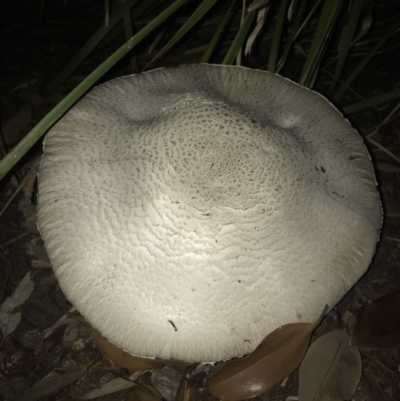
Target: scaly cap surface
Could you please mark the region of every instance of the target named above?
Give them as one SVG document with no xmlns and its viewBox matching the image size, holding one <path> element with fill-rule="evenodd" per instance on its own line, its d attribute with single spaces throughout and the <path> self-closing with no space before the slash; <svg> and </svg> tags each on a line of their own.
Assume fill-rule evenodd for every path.
<svg viewBox="0 0 400 401">
<path fill-rule="evenodd" d="M 265 72 L 236 67 L 204 65 L 188 65 L 113 80 L 94 89 L 63 117 L 47 135 L 39 178 L 38 223 L 56 275 L 65 294 L 90 323 L 111 342 L 134 355 L 209 362 L 228 359 L 250 353 L 268 333 L 283 324 L 316 321 L 326 303 L 332 308 L 368 268 L 375 249 L 381 222 L 381 208 L 370 158 L 360 136 L 325 98 L 284 78 Z"/>
</svg>

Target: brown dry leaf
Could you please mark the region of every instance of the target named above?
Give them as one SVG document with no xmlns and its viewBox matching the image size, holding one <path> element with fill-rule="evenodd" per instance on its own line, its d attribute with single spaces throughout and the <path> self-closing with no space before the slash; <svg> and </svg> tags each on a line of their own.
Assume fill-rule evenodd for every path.
<svg viewBox="0 0 400 401">
<path fill-rule="evenodd" d="M 188 385 L 188 384 L 184 377 L 182 381 L 182 385 L 179 389 L 176 397 L 176 401 L 187 401 L 191 400 L 193 393 L 193 389 L 192 387 Z"/>
<path fill-rule="evenodd" d="M 77 371 L 68 374 L 62 375 L 55 375 L 43 378 L 38 382 L 36 383 L 23 394 L 15 399 L 15 401 L 35 401 L 48 396 L 55 394 L 64 388 L 70 385 L 75 382 L 84 375 L 85 371 Z"/>
<path fill-rule="evenodd" d="M 299 365 L 305 354 L 309 343 L 312 332 L 317 324 L 305 323 L 294 323 L 285 325 L 275 330 L 267 336 L 264 339 L 252 354 L 243 359 L 231 361 L 221 365 L 211 377 L 207 380 L 206 384 L 213 395 L 222 400 L 227 400 L 234 401 L 249 398 L 266 392 L 290 374 Z"/>
<path fill-rule="evenodd" d="M 119 377 L 108 382 L 101 387 L 97 389 L 91 391 L 83 395 L 78 397 L 79 399 L 88 400 L 94 399 L 100 397 L 118 392 L 124 390 L 134 387 L 136 383 Z"/>
<path fill-rule="evenodd" d="M 35 260 L 31 263 L 36 266 L 33 267 L 43 266 L 44 267 L 51 267 L 51 264 L 49 259 L 41 237 L 37 237 L 33 238 L 30 242 L 26 244 L 27 252 L 28 255 L 34 256 Z"/>
<path fill-rule="evenodd" d="M 359 382 L 361 378 L 362 368 L 360 353 L 358 349 L 349 345 L 350 337 L 343 331 L 334 331 L 321 337 L 311 345 L 300 367 L 299 388 L 299 401 L 339 401 L 350 400 L 356 391 Z"/>
<path fill-rule="evenodd" d="M 3 336 L 3 340 L 15 330 L 19 324 L 21 320 L 21 313 L 15 310 L 29 299 L 35 287 L 35 283 L 31 279 L 31 274 L 29 271 L 22 279 L 16 288 L 13 294 L 4 301 L 0 306 L 0 329 Z"/>
<path fill-rule="evenodd" d="M 189 384 L 190 375 L 189 370 L 191 370 L 190 367 L 187 367 L 184 374 L 181 379 L 179 387 L 175 397 L 175 401 L 189 401 L 191 397 L 191 394 L 193 389 L 192 388 Z"/>
<path fill-rule="evenodd" d="M 358 347 L 373 349 L 388 349 L 400 347 L 400 290 L 377 299 L 368 301 L 362 308 L 359 314 L 358 321 L 351 339 L 351 345 Z"/>
<path fill-rule="evenodd" d="M 100 335 L 82 316 L 75 316 L 75 318 L 86 326 L 92 335 L 98 345 L 107 356 L 116 364 L 124 368 L 134 370 L 148 370 L 156 366 L 163 364 L 170 363 L 187 365 L 191 363 L 181 361 L 158 359 L 153 359 L 138 357 L 130 354 L 124 351 L 113 344 Z"/>
<path fill-rule="evenodd" d="M 148 384 L 143 384 L 145 385 L 138 385 L 129 391 L 125 399 L 125 401 L 159 401 L 163 399 L 161 394 L 152 386 Z"/>
</svg>

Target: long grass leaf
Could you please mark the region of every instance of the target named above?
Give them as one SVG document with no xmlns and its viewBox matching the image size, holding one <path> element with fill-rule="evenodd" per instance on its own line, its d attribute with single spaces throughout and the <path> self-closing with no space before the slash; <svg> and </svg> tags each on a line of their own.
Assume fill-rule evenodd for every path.
<svg viewBox="0 0 400 401">
<path fill-rule="evenodd" d="M 125 35 L 126 40 L 129 40 L 134 35 L 133 30 L 133 24 L 130 10 L 129 9 L 124 12 L 123 17 L 123 23 Z M 137 72 L 138 66 L 137 59 L 136 55 L 134 55 L 130 58 L 130 62 L 131 68 L 133 73 Z M 120 0 L 122 5 L 127 0 Z"/>
<path fill-rule="evenodd" d="M 294 12 L 295 17 L 289 32 L 286 38 L 285 47 L 284 45 L 283 53 L 278 63 L 276 72 L 278 73 L 282 69 L 291 49 L 292 49 L 294 42 L 304 27 L 308 22 L 318 5 L 321 0 L 318 0 L 301 25 L 300 24 L 306 8 L 307 0 L 301 0 L 299 3 L 298 8 L 296 8 L 297 4 L 292 3 L 288 12 L 288 20 L 289 18 L 289 13 L 293 14 Z M 292 15 L 290 19 L 292 21 Z"/>
<path fill-rule="evenodd" d="M 289 0 L 281 0 L 281 1 L 277 18 L 276 26 L 274 32 L 270 53 L 268 61 L 268 65 L 267 70 L 275 74 L 277 63 L 278 57 L 278 53 L 282 43 L 282 33 L 286 15 L 287 11 L 288 5 Z"/>
<path fill-rule="evenodd" d="M 375 107 L 382 104 L 400 97 L 400 88 L 395 90 L 391 91 L 360 102 L 358 102 L 352 105 L 344 107 L 342 110 L 346 115 L 351 114 L 373 107 Z"/>
<path fill-rule="evenodd" d="M 318 6 L 321 0 L 317 1 L 301 25 L 300 25 L 306 8 L 307 0 L 300 0 L 300 3 L 298 9 L 294 8 L 296 5 L 292 3 L 291 5 L 292 9 L 290 12 L 293 13 L 293 9 L 296 10 L 295 14 L 296 16 L 293 23 L 287 36 L 285 45 L 282 56 L 279 61 L 276 72 L 278 73 L 283 67 L 289 55 L 289 53 L 293 46 L 295 41 L 303 29 L 308 23 Z"/>
<path fill-rule="evenodd" d="M 229 6 L 225 12 L 224 16 L 217 28 L 217 29 L 213 35 L 212 38 L 202 56 L 199 63 L 207 63 L 216 47 L 228 23 L 232 16 L 232 10 L 235 4 L 235 1 L 230 1 Z"/>
<path fill-rule="evenodd" d="M 154 0 L 144 1 L 138 0 L 136 4 L 131 8 L 130 13 L 131 18 L 132 22 L 132 28 L 134 28 L 133 20 L 138 20 L 142 15 L 150 11 L 154 11 L 158 9 L 158 1 Z M 104 37 L 96 47 L 97 49 L 104 48 L 110 44 L 121 34 L 125 32 L 124 22 L 120 20 L 115 26 L 114 28 L 110 29 L 106 36 Z M 140 25 L 145 26 L 145 22 Z M 125 38 L 128 39 L 128 37 Z"/>
<path fill-rule="evenodd" d="M 108 30 L 109 25 L 110 11 L 110 7 L 109 0 L 104 0 L 104 9 L 105 23 L 104 21 L 105 28 L 107 28 Z"/>
<path fill-rule="evenodd" d="M 167 30 L 167 27 L 164 27 L 164 28 L 160 30 L 148 48 L 147 52 L 150 56 L 152 54 L 162 39 L 165 35 Z"/>
<path fill-rule="evenodd" d="M 386 148 L 379 143 L 370 138 L 367 138 L 368 142 L 370 143 L 388 155 L 392 158 L 399 163 L 400 163 L 400 158 L 394 154 Z"/>
<path fill-rule="evenodd" d="M 357 35 L 353 38 L 351 42 L 350 47 L 351 48 L 355 45 L 367 34 L 370 29 L 372 25 L 372 19 L 373 15 L 372 14 L 374 4 L 372 1 L 369 5 L 368 3 L 368 9 L 361 23 L 361 26 Z M 327 68 L 337 62 L 339 56 L 337 55 L 333 57 L 324 65 L 324 70 L 327 71 Z M 331 74 L 329 74 L 333 77 L 335 75 Z"/>
<path fill-rule="evenodd" d="M 39 88 L 39 92 L 45 97 L 49 96 L 58 90 L 58 89 L 73 73 L 96 47 L 100 42 L 122 18 L 126 11 L 133 7 L 138 0 L 127 0 L 123 5 L 116 8 L 113 12 L 109 21 L 109 25 L 107 28 L 103 23 L 97 31 L 85 44 L 73 58 L 71 59 L 54 79 L 46 83 Z"/>
<path fill-rule="evenodd" d="M 334 76 L 330 88 L 330 92 L 332 92 L 338 81 L 340 77 L 347 59 L 349 51 L 352 45 L 352 41 L 361 16 L 361 12 L 365 2 L 365 0 L 354 0 L 354 2 L 349 6 L 348 11 L 345 17 L 348 18 L 348 22 L 343 30 L 339 41 L 338 48 L 338 60 L 335 71 Z"/>
<path fill-rule="evenodd" d="M 155 29 L 187 2 L 189 0 L 177 0 L 144 27 L 109 57 L 87 77 L 57 105 L 10 151 L 0 162 L 0 181 L 25 154 L 38 139 L 80 98 L 112 67 Z"/>
<path fill-rule="evenodd" d="M 297 6 L 299 2 L 299 0 L 291 0 L 291 3 L 290 3 L 287 15 L 287 19 L 290 21 L 292 20 L 294 13 L 294 12 L 297 8 Z M 303 3 L 306 3 L 306 1 L 303 1 Z"/>
<path fill-rule="evenodd" d="M 325 1 L 312 43 L 308 53 L 308 55 L 299 80 L 299 83 L 304 86 L 311 87 L 311 83 L 315 80 L 315 77 L 318 72 L 318 68 L 329 41 L 332 30 L 343 2 L 343 0 L 325 0 Z"/>
<path fill-rule="evenodd" d="M 389 124 L 394 121 L 400 117 L 400 113 L 397 112 L 400 110 L 400 102 L 398 102 L 398 103 L 380 123 L 374 127 L 371 127 L 367 130 L 362 132 L 369 140 L 376 133 L 386 125 Z"/>
<path fill-rule="evenodd" d="M 256 39 L 259 35 L 265 23 L 267 15 L 271 7 L 267 6 L 258 10 L 257 15 L 256 21 L 256 25 L 255 27 L 249 36 L 246 43 L 245 52 L 245 56 L 248 56 L 251 52 L 251 51 Z"/>
<path fill-rule="evenodd" d="M 240 21 L 240 28 L 243 24 L 245 19 L 246 11 L 246 0 L 242 0 L 242 9 Z M 242 46 L 241 46 L 238 51 L 236 57 L 236 64 L 237 66 L 241 66 L 242 54 L 243 51 Z"/>
<path fill-rule="evenodd" d="M 391 25 L 390 24 L 383 36 L 381 38 L 362 59 L 357 66 L 353 69 L 351 73 L 348 77 L 336 90 L 333 95 L 333 100 L 337 102 L 343 95 L 349 87 L 358 76 L 364 69 L 365 67 L 376 54 L 388 39 L 399 29 L 400 25 L 400 17 L 397 17 Z"/>
<path fill-rule="evenodd" d="M 133 25 L 130 11 L 128 8 L 123 14 L 123 23 L 125 35 L 125 37 L 127 40 L 133 36 Z M 121 0 L 121 1 L 122 6 L 125 2 L 125 0 Z"/>
<path fill-rule="evenodd" d="M 195 11 L 191 15 L 184 24 L 165 46 L 161 49 L 153 59 L 149 62 L 145 68 L 146 69 L 153 63 L 163 55 L 177 42 L 184 36 L 185 36 L 190 29 L 202 18 L 211 8 L 218 0 L 204 0 Z"/>
<path fill-rule="evenodd" d="M 371 2 L 368 7 L 368 11 L 364 17 L 359 31 L 355 38 L 353 40 L 351 46 L 353 46 L 361 40 L 369 31 L 372 25 L 373 17 L 373 12 L 374 4 L 375 3 Z"/>
<path fill-rule="evenodd" d="M 269 0 L 255 0 L 248 8 L 248 12 L 254 11 L 261 7 L 265 6 L 271 1 Z"/>
<path fill-rule="evenodd" d="M 257 11 L 251 11 L 247 13 L 247 14 L 243 23 L 240 28 L 237 32 L 235 37 L 222 63 L 223 64 L 228 64 L 228 65 L 233 63 L 238 53 L 247 34 L 251 26 Z"/>
</svg>

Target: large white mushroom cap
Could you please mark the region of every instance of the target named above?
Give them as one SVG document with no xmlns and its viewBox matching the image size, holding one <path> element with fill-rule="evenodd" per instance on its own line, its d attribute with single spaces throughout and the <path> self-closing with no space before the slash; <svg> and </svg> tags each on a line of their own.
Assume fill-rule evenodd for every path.
<svg viewBox="0 0 400 401">
<path fill-rule="evenodd" d="M 224 360 L 251 352 L 267 334 L 283 324 L 299 322 L 316 322 L 326 304 L 332 308 L 366 271 L 374 252 L 381 223 L 381 208 L 370 159 L 360 136 L 327 100 L 317 94 L 281 77 L 265 72 L 236 67 L 204 65 L 189 65 L 116 79 L 94 89 L 70 111 L 47 135 L 39 177 L 39 200 L 38 223 L 55 273 L 66 296 L 98 331 L 114 344 L 135 355 L 196 361 Z"/>
</svg>

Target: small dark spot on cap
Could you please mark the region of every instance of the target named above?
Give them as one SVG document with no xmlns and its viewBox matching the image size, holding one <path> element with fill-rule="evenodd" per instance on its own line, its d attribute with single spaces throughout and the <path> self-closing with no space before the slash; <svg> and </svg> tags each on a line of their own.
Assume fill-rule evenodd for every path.
<svg viewBox="0 0 400 401">
<path fill-rule="evenodd" d="M 175 332 L 179 331 L 178 330 L 176 326 L 172 320 L 168 320 L 168 321 L 172 326 L 173 327 Z"/>
</svg>

